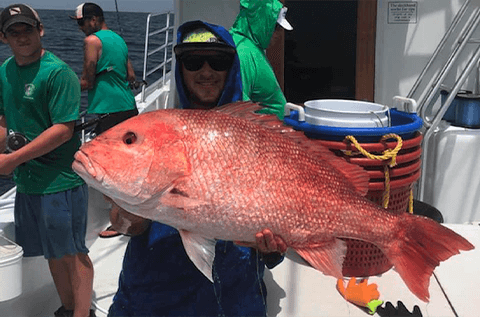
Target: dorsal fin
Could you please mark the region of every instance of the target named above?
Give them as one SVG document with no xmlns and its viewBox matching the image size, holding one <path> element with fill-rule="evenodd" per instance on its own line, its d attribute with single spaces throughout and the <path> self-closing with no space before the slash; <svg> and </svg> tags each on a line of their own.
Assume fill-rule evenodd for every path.
<svg viewBox="0 0 480 317">
<path fill-rule="evenodd" d="M 283 124 L 283 122 L 278 119 L 276 115 L 270 114 L 260 114 L 255 112 L 265 108 L 261 104 L 250 102 L 237 102 L 224 105 L 213 109 L 215 111 L 221 112 L 232 116 L 246 119 L 285 136 L 300 145 L 305 149 L 313 156 L 317 159 L 326 162 L 336 170 L 346 177 L 353 186 L 353 189 L 360 195 L 365 196 L 368 190 L 369 177 L 367 172 L 360 166 L 349 163 L 342 158 L 337 156 L 327 148 L 320 144 L 319 140 L 311 139 L 305 136 L 303 132 L 295 130 L 293 128 Z"/>
</svg>

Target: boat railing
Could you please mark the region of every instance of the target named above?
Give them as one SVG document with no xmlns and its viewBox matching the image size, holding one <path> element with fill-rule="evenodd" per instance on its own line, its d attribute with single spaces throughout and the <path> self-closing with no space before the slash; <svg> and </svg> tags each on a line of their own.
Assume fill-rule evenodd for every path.
<svg viewBox="0 0 480 317">
<path fill-rule="evenodd" d="M 167 72 L 171 70 L 173 58 L 171 54 L 173 45 L 174 41 L 173 37 L 174 31 L 174 25 L 173 12 L 169 12 L 163 13 L 150 13 L 147 17 L 145 36 L 145 48 L 144 55 L 143 76 L 143 80 L 146 81 L 148 77 L 160 70 L 162 70 L 161 84 L 164 85 L 167 77 Z M 152 19 L 158 16 L 162 16 L 166 14 L 166 19 L 165 26 L 159 29 L 152 29 Z M 157 55 L 159 54 L 163 54 L 163 61 L 150 69 L 148 67 L 149 58 L 153 55 Z M 141 101 L 145 102 L 146 95 L 145 91 L 147 87 L 143 84 L 141 94 Z M 155 47 L 150 47 L 153 39 L 159 39 L 160 45 Z M 162 40 L 162 35 L 164 36 Z"/>
</svg>

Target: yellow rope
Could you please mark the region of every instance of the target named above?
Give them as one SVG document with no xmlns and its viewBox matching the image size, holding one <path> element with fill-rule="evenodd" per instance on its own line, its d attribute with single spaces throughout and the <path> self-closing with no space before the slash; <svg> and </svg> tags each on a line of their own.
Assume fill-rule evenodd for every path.
<svg viewBox="0 0 480 317">
<path fill-rule="evenodd" d="M 385 190 L 383 194 L 382 200 L 382 204 L 385 209 L 388 207 L 389 202 L 390 190 L 390 186 L 389 167 L 394 167 L 396 164 L 396 157 L 403 145 L 403 141 L 399 135 L 391 133 L 383 136 L 381 140 L 385 140 L 393 138 L 397 140 L 397 146 L 393 149 L 387 149 L 380 155 L 374 155 L 370 153 L 363 149 L 356 139 L 350 135 L 345 137 L 345 140 L 351 141 L 358 151 L 368 158 L 372 159 L 381 160 L 390 160 L 390 163 L 384 167 L 385 179 Z M 411 194 L 411 201 L 412 206 L 411 210 L 413 210 L 413 194 Z M 346 151 L 346 155 L 351 155 L 351 151 Z"/>
<path fill-rule="evenodd" d="M 410 214 L 413 214 L 413 202 L 414 198 L 413 194 L 413 190 L 411 188 L 410 192 L 409 203 L 409 208 L 408 210 Z"/>
<path fill-rule="evenodd" d="M 397 146 L 393 149 L 388 149 L 383 152 L 383 155 L 375 155 L 371 154 L 362 148 L 358 142 L 354 137 L 350 135 L 345 137 L 345 139 L 353 143 L 359 152 L 368 158 L 372 159 L 385 160 L 391 159 L 390 167 L 396 166 L 396 156 L 402 147 L 403 145 L 403 141 L 399 135 L 391 133 L 393 134 L 388 134 L 383 136 L 381 140 L 385 140 L 393 138 L 397 139 Z M 346 155 L 351 155 L 351 151 L 347 151 Z"/>
<path fill-rule="evenodd" d="M 382 206 L 386 209 L 388 208 L 390 191 L 390 186 L 389 169 L 387 165 L 384 166 L 385 180 L 385 189 L 383 193 L 382 200 Z"/>
</svg>

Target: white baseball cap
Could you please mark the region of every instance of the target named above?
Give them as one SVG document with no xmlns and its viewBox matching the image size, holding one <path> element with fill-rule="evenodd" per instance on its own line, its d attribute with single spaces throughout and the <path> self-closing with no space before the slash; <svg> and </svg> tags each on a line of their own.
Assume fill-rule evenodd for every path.
<svg viewBox="0 0 480 317">
<path fill-rule="evenodd" d="M 293 28 L 290 23 L 286 20 L 286 14 L 288 9 L 286 7 L 282 7 L 278 16 L 277 23 L 285 29 L 288 30 L 293 30 Z"/>
</svg>

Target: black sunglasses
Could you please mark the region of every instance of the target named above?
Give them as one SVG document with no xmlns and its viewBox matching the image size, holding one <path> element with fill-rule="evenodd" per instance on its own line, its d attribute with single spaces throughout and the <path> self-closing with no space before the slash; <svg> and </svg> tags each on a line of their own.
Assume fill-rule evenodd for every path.
<svg viewBox="0 0 480 317">
<path fill-rule="evenodd" d="M 233 57 L 225 54 L 213 55 L 196 55 L 190 54 L 192 55 L 187 55 L 181 58 L 182 63 L 188 71 L 196 71 L 200 70 L 203 66 L 206 61 L 214 71 L 225 71 L 230 69 L 233 63 Z"/>
</svg>

